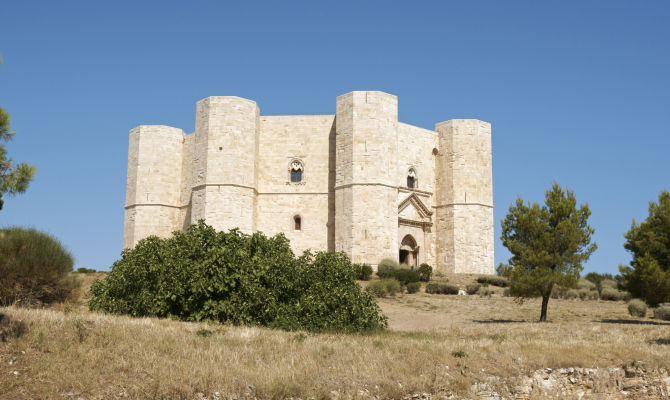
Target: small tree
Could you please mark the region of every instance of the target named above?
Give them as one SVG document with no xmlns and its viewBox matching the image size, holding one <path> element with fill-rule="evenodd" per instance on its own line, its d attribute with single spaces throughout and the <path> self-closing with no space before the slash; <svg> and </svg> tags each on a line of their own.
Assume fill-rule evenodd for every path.
<svg viewBox="0 0 670 400">
<path fill-rule="evenodd" d="M 4 194 L 12 195 L 25 192 L 29 183 L 33 178 L 36 168 L 25 163 L 13 164 L 12 159 L 7 156 L 6 144 L 16 133 L 10 130 L 10 116 L 4 109 L 0 108 L 0 211 L 3 206 L 3 202 L 2 198 Z"/>
<path fill-rule="evenodd" d="M 622 286 L 635 297 L 643 299 L 652 307 L 664 302 L 670 302 L 670 192 L 663 190 L 659 196 L 658 203 L 649 202 L 649 215 L 646 220 L 638 225 L 634 220 L 629 231 L 624 235 L 626 240 L 623 247 L 632 253 L 633 259 L 629 266 L 619 266 L 622 277 Z"/>
<path fill-rule="evenodd" d="M 519 297 L 542 297 L 540 321 L 546 321 L 548 303 L 554 284 L 565 288 L 573 287 L 579 279 L 582 265 L 597 248 L 596 244 L 590 242 L 594 231 L 587 223 L 590 212 L 588 205 L 584 204 L 577 208 L 574 192 L 568 189 L 564 190 L 555 182 L 545 195 L 545 205 L 541 206 L 536 203 L 525 204 L 520 196 L 509 209 L 508 213 L 502 223 L 502 231 L 501 240 L 512 254 L 508 267 L 499 269 L 504 270 L 511 283 L 510 294 Z"/>
</svg>

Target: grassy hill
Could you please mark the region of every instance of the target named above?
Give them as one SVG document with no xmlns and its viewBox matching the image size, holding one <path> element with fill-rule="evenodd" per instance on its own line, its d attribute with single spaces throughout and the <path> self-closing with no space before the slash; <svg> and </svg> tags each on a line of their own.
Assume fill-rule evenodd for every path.
<svg viewBox="0 0 670 400">
<path fill-rule="evenodd" d="M 670 323 L 629 317 L 624 302 L 565 300 L 552 299 L 549 304 L 549 323 L 538 323 L 540 304 L 534 300 L 518 305 L 513 299 L 496 295 L 492 297 L 428 295 L 421 293 L 379 300 L 390 323 L 390 330 L 367 335 L 339 335 L 276 331 L 263 328 L 109 316 L 87 312 L 81 307 L 83 300 L 72 300 L 74 305 L 45 310 L 35 309 L 0 308 L 0 313 L 26 325 L 26 334 L 0 344 L 0 398 L 226 398 L 233 393 L 239 397 L 278 398 L 292 397 L 313 398 L 400 398 L 423 392 L 439 395 L 471 396 L 472 384 L 487 382 L 502 393 L 538 369 L 572 367 L 618 367 L 631 361 L 643 361 L 648 368 L 669 368 Z"/>
</svg>

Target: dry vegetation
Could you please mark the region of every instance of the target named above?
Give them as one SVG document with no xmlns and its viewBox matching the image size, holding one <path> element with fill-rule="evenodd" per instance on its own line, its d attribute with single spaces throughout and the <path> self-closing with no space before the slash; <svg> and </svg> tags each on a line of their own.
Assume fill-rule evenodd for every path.
<svg viewBox="0 0 670 400">
<path fill-rule="evenodd" d="M 652 367 L 669 366 L 670 323 L 629 317 L 625 302 L 549 300 L 549 323 L 538 323 L 539 301 L 528 301 L 520 305 L 498 293 L 492 297 L 428 295 L 421 293 L 378 300 L 388 316 L 391 330 L 367 335 L 316 335 L 259 328 L 108 316 L 82 311 L 83 299 L 55 310 L 0 309 L 13 320 L 21 320 L 28 326 L 25 335 L 0 344 L 0 398 L 194 398 L 198 392 L 212 398 L 216 392 L 264 398 L 303 397 L 331 397 L 334 391 L 344 396 L 394 398 L 421 392 L 468 395 L 471 385 L 490 376 L 501 376 L 505 385 L 513 385 L 518 378 L 542 367 L 615 367 L 633 360 L 642 360 Z M 463 280 L 472 281 L 467 276 L 449 280 Z"/>
</svg>

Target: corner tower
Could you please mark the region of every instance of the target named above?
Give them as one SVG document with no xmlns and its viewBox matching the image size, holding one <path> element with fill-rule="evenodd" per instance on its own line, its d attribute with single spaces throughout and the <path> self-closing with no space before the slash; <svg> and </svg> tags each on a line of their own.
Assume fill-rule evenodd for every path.
<svg viewBox="0 0 670 400">
<path fill-rule="evenodd" d="M 159 125 L 144 125 L 130 130 L 129 141 L 126 198 L 124 221 L 124 248 L 132 248 L 140 239 L 152 235 L 167 237 L 179 226 L 180 210 L 180 196 L 181 192 L 179 183 L 181 174 L 184 134 L 181 129 Z"/>
<path fill-rule="evenodd" d="M 396 96 L 376 91 L 355 91 L 337 97 L 336 110 L 336 151 L 335 202 L 335 249 L 346 253 L 354 263 L 363 262 L 376 264 L 383 258 L 397 259 L 398 245 L 397 186 L 397 142 L 398 104 Z"/>
<path fill-rule="evenodd" d="M 451 273 L 469 273 L 494 274 L 493 242 L 492 156 L 491 151 L 491 123 L 473 119 L 462 119 L 443 122 L 436 125 L 438 152 L 436 160 L 436 247 L 437 251 L 436 266 L 439 271 Z"/>
<path fill-rule="evenodd" d="M 255 216 L 257 185 L 257 164 L 259 125 L 259 108 L 254 101 L 232 96 L 205 98 L 197 103 L 193 167 L 191 206 L 191 223 L 196 223 L 200 219 L 204 219 L 217 230 L 228 230 L 236 227 L 245 233 L 251 234 L 255 229 Z"/>
</svg>

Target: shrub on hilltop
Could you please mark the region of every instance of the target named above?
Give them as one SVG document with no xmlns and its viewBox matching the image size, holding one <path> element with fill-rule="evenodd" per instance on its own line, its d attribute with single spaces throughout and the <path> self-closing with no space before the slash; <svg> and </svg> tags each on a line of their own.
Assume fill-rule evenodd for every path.
<svg viewBox="0 0 670 400">
<path fill-rule="evenodd" d="M 380 261 L 377 268 L 377 276 L 381 279 L 389 278 L 394 270 L 400 268 L 399 263 L 392 259 L 387 258 Z"/>
<path fill-rule="evenodd" d="M 654 319 L 665 320 L 670 320 L 670 303 L 660 303 L 654 310 Z"/>
<path fill-rule="evenodd" d="M 359 263 L 357 264 L 353 264 L 354 271 L 355 275 L 358 280 L 368 281 L 372 275 L 373 271 L 372 267 L 368 264 L 363 263 Z"/>
<path fill-rule="evenodd" d="M 481 284 L 489 284 L 494 286 L 505 287 L 509 286 L 509 281 L 505 278 L 501 276 L 495 275 L 482 275 L 477 278 L 477 282 Z"/>
<path fill-rule="evenodd" d="M 0 305 L 32 305 L 42 303 L 47 303 L 64 300 L 74 287 L 76 283 L 74 279 L 68 279 L 67 275 L 73 269 L 73 259 L 71 255 L 56 238 L 48 234 L 32 229 L 14 227 L 0 230 Z"/>
<path fill-rule="evenodd" d="M 639 299 L 633 299 L 628 302 L 628 310 L 630 315 L 636 317 L 645 317 L 647 310 L 647 306 L 645 302 Z"/>
<path fill-rule="evenodd" d="M 370 294 L 362 292 L 355 280 L 355 274 L 351 263 L 344 253 L 306 253 L 296 258 L 291 251 L 288 240 L 281 234 L 269 238 L 261 233 L 246 236 L 235 229 L 228 232 L 219 232 L 201 221 L 184 232 L 175 232 L 171 238 L 163 239 L 153 236 L 143 239 L 132 249 L 123 250 L 121 259 L 115 262 L 106 278 L 93 284 L 91 291 L 90 309 L 116 314 L 170 318 L 191 321 L 214 321 L 267 326 L 290 330 L 357 332 L 386 327 L 386 319 Z"/>
<path fill-rule="evenodd" d="M 422 263 L 419 267 L 418 271 L 420 276 L 420 280 L 425 282 L 429 282 L 432 274 L 433 273 L 433 269 L 430 265 L 426 263 Z"/>
</svg>

